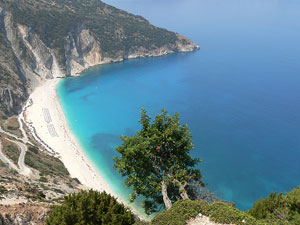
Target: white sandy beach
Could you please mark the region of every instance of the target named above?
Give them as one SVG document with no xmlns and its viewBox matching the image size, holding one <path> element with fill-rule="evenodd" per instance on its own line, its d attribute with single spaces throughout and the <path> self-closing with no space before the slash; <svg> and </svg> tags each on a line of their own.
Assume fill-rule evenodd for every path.
<svg viewBox="0 0 300 225">
<path fill-rule="evenodd" d="M 71 175 L 71 177 L 78 178 L 81 183 L 92 189 L 100 191 L 106 191 L 107 193 L 114 194 L 102 178 L 83 153 L 76 139 L 70 130 L 68 126 L 56 92 L 56 86 L 60 79 L 52 79 L 54 80 L 49 80 L 41 86 L 36 88 L 30 96 L 32 104 L 25 109 L 25 117 L 26 123 L 30 124 L 30 126 L 34 127 L 36 135 L 46 144 L 58 154 Z"/>
<path fill-rule="evenodd" d="M 106 182 L 100 175 L 93 165 L 85 155 L 75 137 L 69 128 L 56 92 L 56 87 L 60 79 L 47 80 L 43 85 L 36 88 L 30 96 L 29 100 L 24 108 L 24 116 L 25 122 L 31 131 L 33 136 L 37 136 L 39 140 L 41 140 L 40 144 L 50 151 L 54 151 L 56 156 L 59 156 L 61 160 L 70 173 L 71 177 L 76 178 L 84 185 L 88 188 L 100 191 L 104 191 L 116 197 L 121 202 L 132 210 L 132 212 L 142 218 L 148 220 L 142 213 L 137 211 L 119 196 L 113 192 Z"/>
</svg>

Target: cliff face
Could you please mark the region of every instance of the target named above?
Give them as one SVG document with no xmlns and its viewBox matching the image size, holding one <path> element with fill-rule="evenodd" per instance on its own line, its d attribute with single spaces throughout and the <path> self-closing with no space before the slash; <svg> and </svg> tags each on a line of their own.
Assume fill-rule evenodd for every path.
<svg viewBox="0 0 300 225">
<path fill-rule="evenodd" d="M 0 115 L 10 115 L 18 112 L 32 90 L 46 80 L 58 77 L 73 76 L 79 75 L 82 71 L 92 66 L 140 57 L 158 56 L 176 52 L 192 51 L 200 48 L 189 39 L 180 35 L 163 29 L 155 27 L 142 17 L 129 14 L 96 0 L 85 1 L 81 0 L 76 1 L 68 0 L 64 1 L 54 0 L 47 1 L 41 0 L 0 0 Z"/>
<path fill-rule="evenodd" d="M 23 83 L 28 83 L 27 88 L 33 88 L 44 80 L 46 79 L 50 79 L 63 74 L 59 67 L 53 50 L 47 47 L 31 29 L 31 28 L 18 24 L 14 22 L 12 14 L 0 8 L 1 22 L 1 30 L 3 30 L 5 40 L 10 47 L 13 53 L 15 63 L 21 74 L 18 74 L 23 81 Z"/>
</svg>

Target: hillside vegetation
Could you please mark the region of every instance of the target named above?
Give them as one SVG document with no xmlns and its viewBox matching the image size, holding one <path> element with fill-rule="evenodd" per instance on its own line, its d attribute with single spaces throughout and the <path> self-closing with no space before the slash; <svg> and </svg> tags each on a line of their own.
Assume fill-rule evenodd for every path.
<svg viewBox="0 0 300 225">
<path fill-rule="evenodd" d="M 142 46 L 146 48 L 153 47 L 160 47 L 166 44 L 174 44 L 177 39 L 176 34 L 160 28 L 155 27 L 142 17 L 133 15 L 106 4 L 98 0 L 91 0 L 87 1 L 79 0 L 63 0 L 38 1 L 26 0 L 14 1 L 9 0 L 2 1 L 4 7 L 14 15 L 15 22 L 32 28 L 40 37 L 43 42 L 49 47 L 64 50 L 64 39 L 68 34 L 73 29 L 79 24 L 89 28 L 96 38 L 101 44 L 101 48 L 103 53 L 113 57 L 117 52 L 124 51 L 128 51 L 132 48 Z"/>
<path fill-rule="evenodd" d="M 128 225 L 134 223 L 134 215 L 127 209 L 122 204 L 118 203 L 116 199 L 110 195 L 104 192 L 100 193 L 95 191 L 89 190 L 91 191 L 82 191 L 77 194 L 73 194 L 66 196 L 64 201 L 62 205 L 54 207 L 46 222 L 47 225 L 76 224 L 89 224 L 106 225 L 111 224 Z"/>
<path fill-rule="evenodd" d="M 192 51 L 199 48 L 193 42 L 182 36 L 164 29 L 153 26 L 144 18 L 123 11 L 97 0 L 0 0 L 0 116 L 16 114 L 21 108 L 22 103 L 28 98 L 28 94 L 38 85 L 46 79 L 77 74 L 93 65 L 118 61 L 130 58 L 161 55 L 179 51 Z"/>
<path fill-rule="evenodd" d="M 173 204 L 171 208 L 160 213 L 153 218 L 150 222 L 140 221 L 134 222 L 132 213 L 121 204 L 117 203 L 113 197 L 104 193 L 100 193 L 93 191 L 83 191 L 78 194 L 73 194 L 66 197 L 62 205 L 54 208 L 47 220 L 47 224 L 124 224 L 147 225 L 186 225 L 187 221 L 191 221 L 198 216 L 209 218 L 209 224 L 224 224 L 247 225 L 286 225 L 290 224 L 295 225 L 299 225 L 299 212 L 300 186 L 284 195 L 271 194 L 267 199 L 262 199 L 255 203 L 252 209 L 247 212 L 241 211 L 235 208 L 233 204 L 225 203 L 220 201 L 216 201 L 212 203 L 202 200 L 179 200 Z M 201 222 L 196 224 L 202 224 Z"/>
</svg>

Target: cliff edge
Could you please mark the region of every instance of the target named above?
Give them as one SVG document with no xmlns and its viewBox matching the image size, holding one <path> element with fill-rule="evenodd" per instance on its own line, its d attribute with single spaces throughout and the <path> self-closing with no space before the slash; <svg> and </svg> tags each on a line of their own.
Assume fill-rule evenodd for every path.
<svg viewBox="0 0 300 225">
<path fill-rule="evenodd" d="M 16 114 L 21 108 L 22 103 L 26 100 L 33 89 L 47 79 L 69 76 L 77 76 L 84 70 L 92 66 L 141 57 L 159 56 L 175 52 L 189 52 L 200 48 L 189 39 L 176 33 L 151 25 L 147 20 L 140 16 L 136 16 L 108 5 L 98 0 L 87 1 L 83 0 L 68 0 L 64 1 L 54 0 L 0 0 L 0 116 Z"/>
</svg>

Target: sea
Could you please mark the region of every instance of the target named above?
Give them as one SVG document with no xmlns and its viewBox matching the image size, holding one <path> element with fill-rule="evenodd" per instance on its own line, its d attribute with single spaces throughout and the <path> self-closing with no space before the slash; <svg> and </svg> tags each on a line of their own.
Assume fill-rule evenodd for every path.
<svg viewBox="0 0 300 225">
<path fill-rule="evenodd" d="M 130 191 L 124 184 L 124 180 L 113 167 L 112 157 L 119 155 L 114 148 L 122 143 L 120 139 L 121 135 L 131 136 L 141 127 L 138 122 L 142 106 L 152 118 L 164 108 L 171 116 L 176 112 L 180 113 L 180 123 L 188 125 L 193 137 L 194 148 L 190 153 L 195 157 L 200 157 L 203 161 L 198 165 L 208 189 L 220 198 L 229 202 L 234 202 L 237 208 L 248 211 L 259 198 L 267 197 L 270 192 L 286 192 L 300 185 L 300 1 L 295 0 L 105 0 L 105 2 L 134 14 L 143 16 L 153 24 L 184 35 L 188 37 L 201 47 L 199 51 L 188 53 L 177 53 L 160 57 L 136 59 L 91 68 L 80 76 L 63 79 L 57 87 L 58 95 L 71 130 L 75 135 L 87 156 L 117 195 L 128 200 Z M 138 210 L 142 210 L 139 202 L 133 206 Z"/>
</svg>

